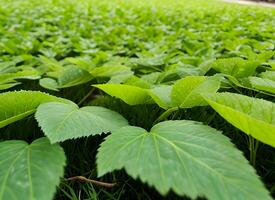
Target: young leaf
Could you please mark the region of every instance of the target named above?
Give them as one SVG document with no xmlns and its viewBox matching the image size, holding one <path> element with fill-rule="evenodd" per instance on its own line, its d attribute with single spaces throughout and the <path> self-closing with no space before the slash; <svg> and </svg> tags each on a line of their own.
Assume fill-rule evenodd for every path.
<svg viewBox="0 0 275 200">
<path fill-rule="evenodd" d="M 0 96 L 0 128 L 1 128 L 9 124 L 22 119 L 34 113 L 35 112 L 37 107 L 42 103 L 55 101 L 67 103 L 72 103 L 68 100 L 64 99 L 49 95 L 49 94 L 44 93 L 36 91 L 17 91 L 15 92 L 11 92 L 1 93 Z"/>
<path fill-rule="evenodd" d="M 50 139 L 51 143 L 53 143 L 75 138 L 99 134 L 109 132 L 128 125 L 128 121 L 119 114 L 106 108 L 94 106 L 89 106 L 80 108 L 75 104 L 69 104 L 54 102 L 46 103 L 39 106 L 35 115 L 36 118 L 39 124 L 46 136 Z"/>
<path fill-rule="evenodd" d="M 249 165 L 247 160 L 243 156 L 241 152 L 236 149 L 229 139 L 216 130 L 198 122 L 181 120 L 183 121 L 168 121 L 162 122 L 156 125 L 148 132 L 142 128 L 130 126 L 122 128 L 114 132 L 102 143 L 97 156 L 98 175 L 101 176 L 114 170 L 118 170 L 124 167 L 128 174 L 134 178 L 138 177 L 143 181 L 155 187 L 161 194 L 165 195 L 171 190 L 180 195 L 187 195 L 194 199 L 199 196 L 204 196 L 212 200 L 243 200 L 252 199 L 256 200 L 260 199 L 271 200 L 271 198 L 256 174 L 254 169 Z"/>
<path fill-rule="evenodd" d="M 230 93 L 219 93 L 215 94 L 211 94 L 203 95 L 212 108 L 216 110 L 220 115 L 230 123 L 247 134 L 250 135 L 264 143 L 268 144 L 275 147 L 275 104 L 271 102 L 264 100 L 250 97 L 238 94 Z"/>
<path fill-rule="evenodd" d="M 220 85 L 220 80 L 216 77 L 194 76 L 190 76 L 177 81 L 174 86 L 171 93 L 172 101 L 173 106 L 175 106 L 183 108 L 189 108 L 197 106 L 202 106 L 207 105 L 207 104 L 201 95 L 201 93 L 209 92 L 210 93 L 214 93 L 219 89 Z"/>
<path fill-rule="evenodd" d="M 0 169 L 0 199 L 7 200 L 33 200 L 37 199 L 42 200 L 51 200 L 53 197 L 60 178 L 63 174 L 63 169 L 66 160 L 65 155 L 62 149 L 58 144 L 52 145 L 49 142 L 47 138 L 40 138 L 31 143 L 30 145 L 23 141 L 15 140 L 0 142 L 0 158 L 1 162 Z"/>
</svg>

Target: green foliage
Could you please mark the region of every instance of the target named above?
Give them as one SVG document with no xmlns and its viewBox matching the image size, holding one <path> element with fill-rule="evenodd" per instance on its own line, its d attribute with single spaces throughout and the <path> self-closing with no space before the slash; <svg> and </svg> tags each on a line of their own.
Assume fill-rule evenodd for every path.
<svg viewBox="0 0 275 200">
<path fill-rule="evenodd" d="M 252 75 L 254 74 L 256 69 L 261 63 L 260 61 L 254 60 L 245 60 L 238 57 L 230 58 L 219 59 L 211 63 L 211 67 L 217 71 L 225 74 L 233 76 L 237 78 L 247 77 Z"/>
<path fill-rule="evenodd" d="M 189 76 L 185 78 L 176 82 L 173 88 L 171 93 L 172 101 L 173 106 L 183 108 L 190 108 L 196 106 L 202 106 L 207 105 L 207 104 L 201 95 L 201 93 L 205 93 L 209 92 L 210 93 L 214 93 L 219 89 L 220 85 L 220 81 L 217 77 L 213 77 L 193 76 Z"/>
<path fill-rule="evenodd" d="M 66 160 L 65 155 L 62 149 L 58 144 L 52 145 L 49 142 L 47 138 L 40 138 L 29 144 L 23 141 L 15 140 L 0 142 L 0 153 L 1 165 L 0 169 L 1 173 L 0 178 L 0 199 L 10 199 L 19 200 L 24 199 L 33 200 L 38 199 L 45 200 L 49 200 L 53 198 L 56 188 L 59 183 L 60 176 L 63 176 L 63 169 Z"/>
<path fill-rule="evenodd" d="M 229 122 L 247 134 L 252 136 L 262 142 L 270 145 L 275 147 L 275 104 L 266 100 L 258 99 L 242 95 L 230 93 L 219 93 L 206 95 L 205 96 L 206 101 L 224 118 Z"/>
<path fill-rule="evenodd" d="M 99 134 L 114 131 L 128 124 L 126 120 L 122 116 L 115 112 L 108 109 L 102 107 L 90 106 L 80 108 L 74 104 L 69 104 L 54 102 L 46 103 L 39 106 L 35 115 L 35 116 L 46 136 L 50 139 L 51 143 L 60 142 L 69 139 Z"/>
<path fill-rule="evenodd" d="M 243 156 L 226 137 L 214 129 L 197 122 L 196 121 L 170 121 L 162 122 L 154 126 L 149 132 L 139 127 L 128 126 L 113 132 L 102 144 L 99 150 L 97 157 L 98 172 L 99 176 L 112 171 L 124 168 L 128 174 L 135 178 L 139 177 L 143 181 L 155 187 L 164 195 L 171 189 L 180 195 L 188 195 L 193 199 L 199 196 L 205 196 L 212 200 L 229 199 L 243 200 L 250 199 L 271 199 L 268 193 L 262 185 L 254 171 Z"/>
<path fill-rule="evenodd" d="M 0 199 L 133 199 L 176 199 L 200 197 L 210 199 L 272 199 L 255 173 L 254 167 L 264 184 L 273 196 L 275 195 L 274 103 L 275 79 L 275 30 L 274 9 L 233 5 L 213 0 L 176 1 L 160 0 L 143 1 L 127 0 L 65 0 L 61 1 L 43 0 L 2 0 L 0 6 L 0 154 L 2 161 L 0 168 L 0 188 Z M 115 188 L 107 189 L 87 183 L 72 182 L 65 178 L 59 183 L 58 178 L 63 175 L 64 151 L 68 162 L 64 177 L 81 175 L 91 178 L 104 174 L 101 181 L 120 182 Z M 25 156 L 34 156 L 29 167 Z M 58 141 L 65 151 L 60 150 L 59 144 L 49 145 Z M 97 163 L 96 156 L 98 148 L 107 135 L 99 150 Z M 55 197 L 54 188 L 59 184 Z M 149 185 L 141 184 L 137 178 Z M 244 156 L 250 160 L 250 167 Z M 240 134 L 241 130 L 249 135 Z M 28 146 L 25 142 L 34 142 Z M 40 139 L 44 135 L 48 138 Z"/>
<path fill-rule="evenodd" d="M 271 79 L 266 79 L 258 77 L 249 77 L 249 80 L 253 88 L 274 94 L 275 94 L 275 81 L 269 80 Z"/>
<path fill-rule="evenodd" d="M 55 97 L 48 94 L 36 91 L 18 91 L 16 92 L 11 92 L 1 93 L 0 96 L 0 128 L 1 128 L 16 121 L 20 120 L 34 113 L 39 105 L 42 103 L 55 101 L 67 103 L 71 102 L 65 99 Z"/>
<path fill-rule="evenodd" d="M 102 84 L 98 85 L 93 85 L 96 87 L 102 90 L 108 94 L 110 95 L 121 99 L 128 104 L 131 105 L 143 104 L 151 102 L 151 98 L 150 97 L 145 89 L 130 85 L 114 84 Z"/>
</svg>

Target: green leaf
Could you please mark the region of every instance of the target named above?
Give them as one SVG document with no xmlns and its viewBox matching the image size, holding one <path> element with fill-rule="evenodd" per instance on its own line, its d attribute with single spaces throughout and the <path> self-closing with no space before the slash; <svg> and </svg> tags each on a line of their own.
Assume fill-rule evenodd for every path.
<svg viewBox="0 0 275 200">
<path fill-rule="evenodd" d="M 0 74 L 0 83 L 7 83 L 15 80 L 16 79 L 24 79 L 35 80 L 40 78 L 40 73 L 38 71 L 34 70 L 27 70 L 25 71 L 21 71 L 13 73 L 10 73 Z"/>
<path fill-rule="evenodd" d="M 259 75 L 261 78 L 268 79 L 274 81 L 275 81 L 275 71 L 266 71 L 264 72 Z"/>
<path fill-rule="evenodd" d="M 274 94 L 275 94 L 275 81 L 274 81 L 267 79 L 256 77 L 249 77 L 249 80 L 253 88 Z"/>
<path fill-rule="evenodd" d="M 234 58 L 229 58 L 219 59 L 211 63 L 212 68 L 219 72 L 229 75 L 239 78 L 251 76 L 255 73 L 256 68 L 261 64 L 261 62 L 256 60 L 245 60 L 238 57 L 232 57 Z"/>
<path fill-rule="evenodd" d="M 118 170 L 124 168 L 128 174 L 134 178 L 139 178 L 143 181 L 156 188 L 161 194 L 165 195 L 171 190 L 180 195 L 187 195 L 194 199 L 199 196 L 204 196 L 209 199 L 214 200 L 258 200 L 260 199 L 271 200 L 271 198 L 256 174 L 254 169 L 250 166 L 240 151 L 236 149 L 229 139 L 216 130 L 198 122 L 181 120 L 183 121 L 168 121 L 162 122 L 156 125 L 148 132 L 142 128 L 130 126 L 122 128 L 114 132 L 102 143 L 97 156 L 98 175 L 101 176 L 114 170 Z"/>
<path fill-rule="evenodd" d="M 154 102 L 160 106 L 162 108 L 167 109 L 172 106 L 171 105 L 171 100 L 170 96 L 171 90 L 171 86 L 162 85 L 151 89 L 147 89 L 131 85 L 119 84 L 111 84 L 107 83 L 109 84 L 102 84 L 92 85 L 102 90 L 106 93 L 122 100 L 126 103 L 130 105 L 147 104 L 153 103 Z"/>
<path fill-rule="evenodd" d="M 10 92 L 2 93 L 0 95 L 0 128 L 1 128 L 16 121 L 20 120 L 34 113 L 35 112 L 37 107 L 42 103 L 55 101 L 67 103 L 70 103 L 70 101 L 65 99 L 60 98 L 44 93 L 36 91 L 18 91 L 14 92 Z"/>
<path fill-rule="evenodd" d="M 75 104 L 69 104 L 54 102 L 51 103 L 46 103 L 39 106 L 35 115 L 40 127 L 41 127 L 46 136 L 50 139 L 51 143 L 59 142 L 65 140 L 104 133 L 115 131 L 115 130 L 124 126 L 128 125 L 128 121 L 119 114 L 106 108 L 94 106 L 89 106 L 80 108 Z"/>
<path fill-rule="evenodd" d="M 63 174 L 66 158 L 62 149 L 58 144 L 52 145 L 49 142 L 47 138 L 40 138 L 31 143 L 30 145 L 23 141 L 15 140 L 0 142 L 0 158 L 1 162 L 0 169 L 0 199 L 7 200 L 33 200 L 37 199 L 42 200 L 49 200 L 53 199 L 57 184 L 59 184 L 60 178 Z"/>
<path fill-rule="evenodd" d="M 93 86 L 102 90 L 106 93 L 122 100 L 126 103 L 130 105 L 135 105 L 140 104 L 151 103 L 152 101 L 151 97 L 148 95 L 147 90 L 136 86 L 120 84 L 96 84 L 98 85 L 93 85 Z"/>
<path fill-rule="evenodd" d="M 124 66 L 100 66 L 102 67 L 97 67 L 92 69 L 90 72 L 94 77 L 111 77 L 120 75 L 133 74 L 133 71 L 132 73 L 131 68 Z"/>
<path fill-rule="evenodd" d="M 177 81 L 173 87 L 171 94 L 172 102 L 173 106 L 184 108 L 189 108 L 197 106 L 202 106 L 207 105 L 207 104 L 201 95 L 203 93 L 214 93 L 219 89 L 220 85 L 220 81 L 218 77 L 193 76 L 190 76 Z"/>
<path fill-rule="evenodd" d="M 230 123 L 247 134 L 252 136 L 262 142 L 271 146 L 275 147 L 275 104 L 271 102 L 265 100 L 259 99 L 237 94 L 231 93 L 219 93 L 215 94 L 211 94 L 203 95 L 212 108 L 216 110 L 220 115 Z"/>
<path fill-rule="evenodd" d="M 5 90 L 13 87 L 22 83 L 17 82 L 11 82 L 13 83 L 8 83 L 0 84 L 0 90 Z"/>
<path fill-rule="evenodd" d="M 67 67 L 67 68 L 63 70 L 58 72 L 58 75 L 57 80 L 50 78 L 46 78 L 40 79 L 40 80 L 39 84 L 43 87 L 48 89 L 58 91 L 58 89 L 71 87 L 85 83 L 89 81 L 93 78 L 91 74 L 90 74 L 86 71 L 79 68 L 74 67 L 70 66 L 72 67 Z"/>
<path fill-rule="evenodd" d="M 149 95 L 151 96 L 155 103 L 157 103 L 161 108 L 166 109 L 170 108 L 172 104 L 171 100 L 171 96 L 172 86 L 164 85 L 162 85 L 148 90 Z"/>
</svg>

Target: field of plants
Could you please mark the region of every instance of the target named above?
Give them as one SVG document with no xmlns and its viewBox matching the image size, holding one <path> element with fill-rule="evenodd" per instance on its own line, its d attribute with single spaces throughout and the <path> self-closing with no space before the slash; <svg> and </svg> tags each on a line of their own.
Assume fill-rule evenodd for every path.
<svg viewBox="0 0 275 200">
<path fill-rule="evenodd" d="M 130 199 L 151 200 L 172 199 L 247 200 L 272 200 L 275 195 L 275 9 L 231 4 L 213 0 L 156 0 L 148 1 L 120 0 L 0 0 L 0 200 L 47 200 Z"/>
</svg>

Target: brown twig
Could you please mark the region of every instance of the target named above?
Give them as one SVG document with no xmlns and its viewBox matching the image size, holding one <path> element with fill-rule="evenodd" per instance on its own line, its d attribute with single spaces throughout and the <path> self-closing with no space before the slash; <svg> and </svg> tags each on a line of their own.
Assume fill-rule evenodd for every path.
<svg viewBox="0 0 275 200">
<path fill-rule="evenodd" d="M 94 180 L 86 178 L 87 177 L 81 176 L 75 176 L 73 177 L 68 178 L 65 180 L 71 181 L 75 181 L 86 182 L 90 183 L 104 187 L 109 188 L 111 188 L 117 185 L 117 183 L 108 183 Z"/>
</svg>

